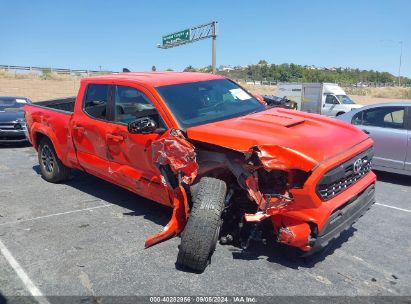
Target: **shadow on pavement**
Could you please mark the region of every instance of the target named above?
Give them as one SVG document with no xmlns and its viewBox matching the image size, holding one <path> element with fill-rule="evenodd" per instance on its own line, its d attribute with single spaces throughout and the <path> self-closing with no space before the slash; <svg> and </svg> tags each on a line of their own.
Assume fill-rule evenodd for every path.
<svg viewBox="0 0 411 304">
<path fill-rule="evenodd" d="M 172 209 L 137 195 L 125 189 L 83 172 L 78 171 L 74 171 L 72 179 L 64 183 L 64 184 L 102 200 L 106 202 L 131 210 L 122 214 L 126 216 L 142 216 L 146 219 L 154 222 L 159 225 L 165 226 L 171 217 Z M 34 165 L 33 170 L 39 175 L 41 175 L 39 165 Z"/>
<path fill-rule="evenodd" d="M 22 142 L 20 143 L 0 143 L 0 149 L 4 149 L 19 148 L 24 148 L 31 147 L 31 144 L 28 142 Z"/>
<path fill-rule="evenodd" d="M 387 183 L 396 184 L 404 186 L 411 186 L 411 176 L 404 175 L 386 172 L 380 171 L 374 171 L 374 172 L 377 176 L 377 180 L 383 182 Z"/>
<path fill-rule="evenodd" d="M 7 302 L 6 298 L 3 296 L 1 292 L 0 293 L 0 304 L 6 304 Z"/>
<path fill-rule="evenodd" d="M 272 241 L 264 245 L 260 243 L 254 243 L 248 250 L 243 250 L 235 248 L 232 253 L 234 259 L 253 260 L 257 260 L 263 258 L 270 262 L 281 265 L 285 267 L 294 269 L 303 268 L 312 268 L 319 262 L 323 261 L 328 256 L 334 253 L 334 251 L 342 246 L 354 233 L 357 229 L 353 227 L 343 232 L 340 237 L 329 243 L 327 247 L 311 256 L 302 258 L 295 255 L 295 251 L 289 247 Z"/>
<path fill-rule="evenodd" d="M 120 206 L 131 210 L 122 214 L 126 216 L 141 216 L 159 225 L 165 226 L 168 222 L 171 216 L 171 208 L 166 207 L 137 195 L 127 190 L 83 172 L 75 171 L 73 179 L 64 184 L 91 195 L 106 202 Z M 290 253 L 289 247 L 279 244 L 274 241 L 269 242 L 265 245 L 258 243 L 254 243 L 246 251 L 232 245 L 231 250 L 234 259 L 253 260 L 264 258 L 268 261 L 274 263 L 290 268 L 297 269 L 300 267 L 307 268 L 314 267 L 315 264 L 322 261 L 329 255 L 330 255 L 352 236 L 357 229 L 351 227 L 350 229 L 342 233 L 339 238 L 333 241 L 323 250 L 309 257 L 304 258 L 294 257 Z M 39 165 L 34 165 L 33 170 L 40 175 L 40 170 Z"/>
</svg>

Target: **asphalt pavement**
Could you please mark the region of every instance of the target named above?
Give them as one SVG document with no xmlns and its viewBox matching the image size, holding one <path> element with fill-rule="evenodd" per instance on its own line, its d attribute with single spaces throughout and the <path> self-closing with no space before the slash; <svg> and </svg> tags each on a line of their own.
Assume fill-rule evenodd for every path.
<svg viewBox="0 0 411 304">
<path fill-rule="evenodd" d="M 104 181 L 84 173 L 76 172 L 73 179 L 64 184 L 51 184 L 42 179 L 39 173 L 37 155 L 33 148 L 25 146 L 0 146 L 0 291 L 0 302 L 21 295 L 67 296 L 178 295 L 251 295 L 287 295 L 380 296 L 411 295 L 411 178 L 399 175 L 378 173 L 377 202 L 350 230 L 345 233 L 324 252 L 313 259 L 289 262 L 276 246 L 255 245 L 245 252 L 236 247 L 218 245 L 211 264 L 202 275 L 177 270 L 175 265 L 180 239 L 175 238 L 144 250 L 144 238 L 161 230 L 170 217 L 170 210 Z"/>
</svg>

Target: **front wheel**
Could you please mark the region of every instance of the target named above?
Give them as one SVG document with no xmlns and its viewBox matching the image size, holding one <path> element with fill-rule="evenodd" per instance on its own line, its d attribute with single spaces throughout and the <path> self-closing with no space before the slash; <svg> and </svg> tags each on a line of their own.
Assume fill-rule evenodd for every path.
<svg viewBox="0 0 411 304">
<path fill-rule="evenodd" d="M 207 177 L 203 177 L 199 182 L 196 190 L 192 197 L 193 205 L 187 224 L 181 236 L 181 242 L 177 259 L 177 265 L 185 267 L 198 272 L 203 272 L 207 266 L 216 247 L 222 222 L 221 215 L 224 208 L 225 197 L 227 191 L 225 182 L 215 178 Z"/>
<path fill-rule="evenodd" d="M 58 157 L 53 145 L 51 141 L 47 138 L 43 138 L 39 144 L 38 153 L 38 157 L 41 173 L 43 178 L 47 181 L 53 183 L 60 183 L 70 178 L 71 169 L 65 166 Z"/>
</svg>

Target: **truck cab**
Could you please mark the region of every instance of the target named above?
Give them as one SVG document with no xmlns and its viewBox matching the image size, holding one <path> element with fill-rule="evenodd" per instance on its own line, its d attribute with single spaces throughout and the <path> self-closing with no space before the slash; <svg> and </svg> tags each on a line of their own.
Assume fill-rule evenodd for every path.
<svg viewBox="0 0 411 304">
<path fill-rule="evenodd" d="M 322 105 L 321 114 L 328 116 L 338 116 L 347 112 L 353 109 L 361 108 L 363 105 L 357 105 L 345 92 L 341 87 L 336 84 L 325 83 L 323 84 Z"/>
</svg>

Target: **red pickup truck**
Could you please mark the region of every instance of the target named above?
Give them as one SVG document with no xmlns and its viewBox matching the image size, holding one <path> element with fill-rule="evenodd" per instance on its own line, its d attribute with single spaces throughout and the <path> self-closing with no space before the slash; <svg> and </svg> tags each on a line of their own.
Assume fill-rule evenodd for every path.
<svg viewBox="0 0 411 304">
<path fill-rule="evenodd" d="M 199 73 L 123 73 L 82 79 L 77 97 L 39 102 L 25 107 L 29 138 L 37 152 L 42 175 L 48 182 L 59 183 L 69 178 L 71 168 L 82 170 L 159 203 L 173 208 L 172 218 L 164 230 L 146 240 L 146 247 L 181 233 L 177 265 L 200 272 L 206 268 L 218 240 L 247 248 L 252 241 L 276 241 L 296 249 L 302 255 L 309 255 L 324 247 L 352 225 L 375 201 L 374 191 L 376 178 L 371 169 L 373 142 L 366 134 L 348 124 L 318 115 L 283 109 L 267 109 L 251 94 L 234 82 L 222 76 Z"/>
</svg>

